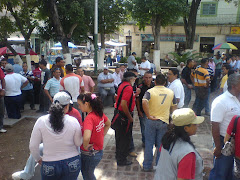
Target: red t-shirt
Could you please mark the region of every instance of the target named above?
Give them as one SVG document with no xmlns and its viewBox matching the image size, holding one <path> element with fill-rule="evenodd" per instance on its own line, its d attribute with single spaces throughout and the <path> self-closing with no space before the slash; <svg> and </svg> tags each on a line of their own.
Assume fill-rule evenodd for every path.
<svg viewBox="0 0 240 180">
<path fill-rule="evenodd" d="M 75 117 L 78 121 L 81 127 L 82 130 L 83 126 L 82 118 L 78 110 L 72 107 L 72 111 L 71 111 L 65 114 L 68 114 L 70 116 Z"/>
<path fill-rule="evenodd" d="M 227 133 L 227 134 L 231 135 L 234 125 L 235 117 L 236 119 L 237 115 L 235 115 L 230 122 L 228 126 Z M 238 122 L 237 124 L 235 138 L 235 142 L 240 142 L 240 131 L 239 133 L 240 127 L 240 121 L 238 118 Z M 240 157 L 240 143 L 235 143 L 235 156 Z"/>
<path fill-rule="evenodd" d="M 37 78 L 41 78 L 41 70 L 39 68 L 36 68 L 35 70 L 33 70 L 33 74 L 35 78 L 34 81 L 40 81 L 40 79 L 37 79 Z M 36 77 L 38 77 L 36 78 Z"/>
<path fill-rule="evenodd" d="M 196 156 L 194 152 L 192 152 L 183 157 L 181 161 L 179 162 L 178 167 L 178 171 L 177 178 L 188 179 L 195 179 L 195 175 L 196 161 Z"/>
<path fill-rule="evenodd" d="M 123 94 L 122 95 L 122 99 L 120 100 L 126 100 L 127 102 L 128 107 L 129 107 L 131 96 L 133 93 L 132 104 L 130 110 L 131 113 L 134 109 L 135 105 L 135 95 L 133 91 L 133 89 L 130 83 L 128 82 L 123 82 L 119 87 L 117 93 L 117 97 L 115 105 L 115 108 L 117 108 L 117 103 L 120 95 L 122 91 L 122 90 L 123 90 Z M 118 110 L 120 111 L 124 111 L 123 110 L 121 106 L 121 101 L 119 106 Z M 128 86 L 124 89 L 124 91 L 123 88 L 127 85 L 130 85 Z"/>
<path fill-rule="evenodd" d="M 105 123 L 108 119 L 106 115 L 104 113 L 102 117 L 100 117 L 93 112 L 90 112 L 86 117 L 83 123 L 83 132 L 86 130 L 91 130 L 92 133 L 91 136 L 89 144 L 93 144 L 93 149 L 97 150 L 101 150 L 103 149 L 104 137 L 104 129 Z M 83 144 L 81 147 L 82 150 L 86 151 L 88 151 L 83 148 Z"/>
<path fill-rule="evenodd" d="M 0 80 L 3 80 L 5 76 L 5 75 L 2 69 L 0 67 Z"/>
</svg>

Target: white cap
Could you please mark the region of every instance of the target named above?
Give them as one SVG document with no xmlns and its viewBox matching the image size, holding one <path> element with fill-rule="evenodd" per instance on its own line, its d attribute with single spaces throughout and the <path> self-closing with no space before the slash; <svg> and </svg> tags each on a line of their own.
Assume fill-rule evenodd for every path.
<svg viewBox="0 0 240 180">
<path fill-rule="evenodd" d="M 71 100 L 71 97 L 65 92 L 59 92 L 56 94 L 55 95 L 53 99 L 53 103 L 57 103 L 57 102 L 61 104 L 61 105 L 65 105 L 70 104 Z"/>
</svg>

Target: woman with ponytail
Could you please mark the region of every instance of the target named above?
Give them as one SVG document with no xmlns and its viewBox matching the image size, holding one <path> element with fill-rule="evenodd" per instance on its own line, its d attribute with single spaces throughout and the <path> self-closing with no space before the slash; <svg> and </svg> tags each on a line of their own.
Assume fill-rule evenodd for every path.
<svg viewBox="0 0 240 180">
<path fill-rule="evenodd" d="M 96 178 L 94 174 L 94 171 L 97 165 L 98 165 L 102 158 L 103 152 L 103 147 L 104 137 L 107 133 L 108 129 L 110 128 L 111 122 L 103 112 L 103 105 L 99 97 L 98 97 L 94 94 L 88 93 L 86 94 L 81 94 L 78 96 L 78 100 L 79 108 L 80 108 L 82 112 L 86 112 L 88 114 L 87 115 L 83 123 L 83 144 L 81 147 L 81 153 L 82 167 L 81 169 L 83 177 L 84 180 L 95 180 Z"/>
<path fill-rule="evenodd" d="M 31 135 L 29 147 L 32 155 L 37 162 L 41 165 L 41 172 L 42 180 L 76 180 L 80 171 L 81 167 L 81 160 L 78 149 L 77 147 L 81 146 L 82 142 L 82 137 L 81 128 L 79 123 L 77 119 L 73 117 L 66 114 L 69 110 L 71 98 L 66 92 L 59 92 L 53 97 L 53 102 L 49 110 L 49 114 L 41 117 L 37 120 L 35 124 Z M 42 156 L 40 156 L 39 149 L 39 145 L 42 141 L 44 147 Z"/>
<path fill-rule="evenodd" d="M 178 109 L 174 111 L 172 115 L 172 119 L 173 125 L 170 125 L 168 132 L 163 136 L 162 141 L 161 153 L 159 161 L 157 167 L 155 175 L 154 180 L 191 180 L 203 180 L 203 173 L 202 175 L 203 167 L 203 162 L 201 156 L 199 155 L 189 137 L 196 134 L 197 124 L 201 124 L 204 120 L 204 117 L 196 116 L 192 109 L 188 108 L 184 108 L 182 109 Z"/>
</svg>

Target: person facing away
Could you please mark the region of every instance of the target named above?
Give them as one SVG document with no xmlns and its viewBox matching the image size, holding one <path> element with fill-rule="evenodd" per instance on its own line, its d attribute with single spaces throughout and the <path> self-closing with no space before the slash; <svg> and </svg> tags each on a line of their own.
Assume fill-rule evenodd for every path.
<svg viewBox="0 0 240 180">
<path fill-rule="evenodd" d="M 204 121 L 204 117 L 196 116 L 194 112 L 189 108 L 181 108 L 183 109 L 178 109 L 173 112 L 172 117 L 172 124 L 168 130 L 164 135 L 162 139 L 162 146 L 159 150 L 161 151 L 161 155 L 155 173 L 154 180 L 186 180 L 190 179 L 199 180 L 203 180 L 203 161 L 201 157 L 195 148 L 194 144 L 191 141 L 190 136 L 195 135 L 197 130 L 197 125 L 202 123 Z"/>
<path fill-rule="evenodd" d="M 77 147 L 81 146 L 83 141 L 81 129 L 80 125 L 77 119 L 66 114 L 69 110 L 70 103 L 71 97 L 65 92 L 59 92 L 54 96 L 52 104 L 50 108 L 49 114 L 40 117 L 36 122 L 33 128 L 30 140 L 29 147 L 31 153 L 34 158 L 42 167 L 41 174 L 42 180 L 56 179 L 65 180 L 77 180 L 77 178 L 81 169 L 81 160 L 78 149 Z M 39 150 L 39 146 L 42 142 L 44 146 L 42 157 L 40 155 Z"/>
<path fill-rule="evenodd" d="M 23 70 L 19 63 L 20 63 L 20 61 L 17 57 L 16 59 L 15 57 L 14 62 L 13 69 L 15 70 L 12 72 L 16 73 L 20 73 L 22 70 L 23 72 Z"/>
<path fill-rule="evenodd" d="M 144 96 L 142 102 L 143 110 L 147 117 L 145 128 L 145 148 L 144 153 L 143 170 L 147 172 L 153 170 L 152 161 L 153 163 L 153 145 L 155 144 L 156 148 L 159 149 L 161 144 L 161 141 L 163 136 L 167 130 L 167 127 L 169 123 L 169 116 L 176 108 L 176 100 L 174 96 L 174 92 L 168 88 L 165 87 L 166 81 L 166 77 L 162 74 L 157 75 L 157 76 L 155 80 L 155 86 L 147 91 Z M 157 164 L 160 156 L 160 152 L 157 152 L 156 163 Z"/>
</svg>

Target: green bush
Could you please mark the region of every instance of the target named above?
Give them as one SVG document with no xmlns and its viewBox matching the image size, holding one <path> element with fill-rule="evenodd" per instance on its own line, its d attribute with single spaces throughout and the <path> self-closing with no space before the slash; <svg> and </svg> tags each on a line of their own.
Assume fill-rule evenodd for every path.
<svg viewBox="0 0 240 180">
<path fill-rule="evenodd" d="M 127 58 L 129 57 L 121 57 L 120 61 L 118 62 L 121 63 L 127 63 Z"/>
<path fill-rule="evenodd" d="M 141 58 L 139 57 L 137 57 L 135 58 L 138 64 L 141 64 Z"/>
<path fill-rule="evenodd" d="M 197 60 L 202 57 L 200 53 L 196 53 L 195 51 L 186 51 L 188 52 L 183 52 L 182 55 L 180 55 L 176 52 L 170 52 L 169 54 L 173 55 L 174 59 L 173 60 L 177 62 L 179 65 L 182 61 L 183 62 L 186 64 L 187 60 L 190 59 Z"/>
</svg>

